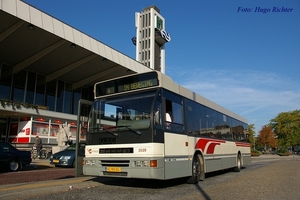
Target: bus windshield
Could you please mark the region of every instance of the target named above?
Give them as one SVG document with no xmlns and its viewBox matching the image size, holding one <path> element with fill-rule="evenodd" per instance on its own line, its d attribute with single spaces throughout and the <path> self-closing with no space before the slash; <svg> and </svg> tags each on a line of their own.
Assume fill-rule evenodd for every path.
<svg viewBox="0 0 300 200">
<path fill-rule="evenodd" d="M 154 100 L 155 92 L 148 92 L 144 93 L 124 95 L 116 97 L 104 99 L 99 99 L 94 102 L 93 108 L 90 114 L 89 123 L 89 132 L 101 132 L 112 133 L 116 136 L 115 132 L 127 130 L 138 134 L 142 133 L 138 130 L 149 128 L 150 124 L 150 116 L 151 106 Z"/>
</svg>

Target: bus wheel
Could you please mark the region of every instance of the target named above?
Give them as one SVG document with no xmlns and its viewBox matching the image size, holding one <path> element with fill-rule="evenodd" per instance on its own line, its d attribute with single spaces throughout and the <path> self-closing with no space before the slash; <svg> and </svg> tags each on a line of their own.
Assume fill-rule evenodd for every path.
<svg viewBox="0 0 300 200">
<path fill-rule="evenodd" d="M 204 167 L 204 162 L 202 156 L 200 154 L 196 154 L 193 159 L 192 164 L 192 175 L 188 180 L 187 182 L 192 184 L 196 184 L 201 180 L 202 182 L 205 178 Z"/>
<path fill-rule="evenodd" d="M 241 168 L 241 164 L 242 166 L 241 161 L 241 156 L 242 155 L 238 154 L 237 159 L 237 166 L 233 168 L 233 171 L 236 172 L 240 172 Z"/>
</svg>

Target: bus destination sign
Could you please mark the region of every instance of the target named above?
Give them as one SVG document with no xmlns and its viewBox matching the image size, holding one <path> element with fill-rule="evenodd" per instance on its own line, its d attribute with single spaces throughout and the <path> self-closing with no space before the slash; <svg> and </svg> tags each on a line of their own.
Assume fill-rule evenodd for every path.
<svg viewBox="0 0 300 200">
<path fill-rule="evenodd" d="M 146 81 L 141 81 L 127 84 L 121 85 L 119 86 L 118 91 L 127 91 L 139 89 L 150 87 L 155 86 L 153 85 L 157 85 L 157 83 L 153 83 L 153 80 L 144 80 Z"/>
<path fill-rule="evenodd" d="M 157 73 L 153 72 L 150 73 L 140 74 L 122 78 L 106 82 L 99 83 L 95 85 L 96 93 L 96 97 L 123 92 L 131 91 L 146 88 L 157 86 L 159 85 L 158 80 Z"/>
</svg>

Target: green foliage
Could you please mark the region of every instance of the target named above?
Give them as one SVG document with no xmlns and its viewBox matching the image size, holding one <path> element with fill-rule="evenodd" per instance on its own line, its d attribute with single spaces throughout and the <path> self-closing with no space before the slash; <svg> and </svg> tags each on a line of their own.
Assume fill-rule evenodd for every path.
<svg viewBox="0 0 300 200">
<path fill-rule="evenodd" d="M 270 125 L 273 129 L 274 133 L 277 134 L 279 147 L 286 149 L 286 147 L 300 145 L 300 110 L 293 110 L 295 111 L 285 112 L 279 113 L 279 115 L 273 119 L 270 120 Z"/>
<path fill-rule="evenodd" d="M 255 130 L 254 132 L 255 128 L 254 124 L 249 124 L 248 127 L 249 141 L 250 141 L 251 149 L 255 149 Z"/>
<path fill-rule="evenodd" d="M 287 153 L 288 152 L 286 148 L 279 148 L 277 151 L 277 153 Z"/>
<path fill-rule="evenodd" d="M 262 154 L 261 151 L 256 150 L 252 150 L 251 152 L 251 156 L 260 156 Z"/>
<path fill-rule="evenodd" d="M 277 154 L 281 156 L 286 156 L 290 155 L 290 152 L 286 149 L 288 148 L 280 148 L 277 150 Z"/>
<path fill-rule="evenodd" d="M 23 107 L 27 109 L 31 108 L 36 110 L 37 114 L 38 112 L 38 106 L 33 104 L 23 103 L 13 101 L 6 99 L 0 99 L 0 105 L 4 108 L 9 107 L 11 106 L 14 111 L 19 110 Z"/>
</svg>

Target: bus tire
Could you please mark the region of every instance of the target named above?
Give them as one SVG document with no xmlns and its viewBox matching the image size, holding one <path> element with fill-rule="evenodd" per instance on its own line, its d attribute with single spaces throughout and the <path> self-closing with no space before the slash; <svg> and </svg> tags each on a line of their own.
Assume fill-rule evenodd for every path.
<svg viewBox="0 0 300 200">
<path fill-rule="evenodd" d="M 233 168 L 233 171 L 236 172 L 240 172 L 241 168 L 241 164 L 242 166 L 241 161 L 241 155 L 242 154 L 238 153 L 237 158 L 237 163 L 236 167 Z"/>
<path fill-rule="evenodd" d="M 202 156 L 199 154 L 195 154 L 197 155 L 194 155 L 192 163 L 192 176 L 186 181 L 191 184 L 196 184 L 200 181 L 203 181 L 205 179 L 204 166 L 204 162 Z"/>
</svg>

